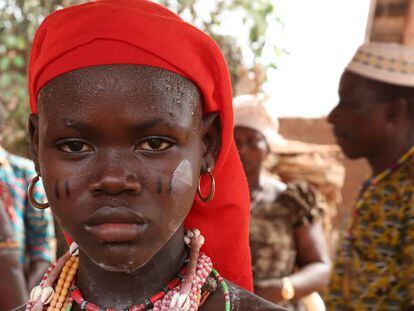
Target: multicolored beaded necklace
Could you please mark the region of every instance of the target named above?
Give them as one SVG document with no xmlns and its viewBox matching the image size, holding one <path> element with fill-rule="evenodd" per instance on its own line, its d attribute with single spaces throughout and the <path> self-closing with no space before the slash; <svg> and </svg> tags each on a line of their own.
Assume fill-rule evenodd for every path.
<svg viewBox="0 0 414 311">
<path fill-rule="evenodd" d="M 198 310 L 199 306 L 207 299 L 209 295 L 215 292 L 217 287 L 217 282 L 219 282 L 224 293 L 225 305 L 225 310 L 230 311 L 230 298 L 228 289 L 224 280 L 212 266 L 211 259 L 199 251 L 204 242 L 204 238 L 197 229 L 186 231 L 184 240 L 190 249 L 190 254 L 187 265 L 183 268 L 175 279 L 168 283 L 166 287 L 151 297 L 145 298 L 143 302 L 125 309 L 127 311 L 139 311 L 147 310 L 162 311 L 166 310 L 177 311 Z M 78 246 L 74 243 L 70 246 L 70 250 L 48 269 L 40 284 L 33 289 L 30 295 L 30 300 L 26 307 L 26 311 L 70 311 L 74 303 L 78 304 L 82 310 L 93 311 L 114 311 L 115 309 L 107 308 L 103 308 L 84 299 L 79 289 L 76 285 L 76 274 L 79 263 L 78 251 Z"/>
<path fill-rule="evenodd" d="M 345 299 L 349 298 L 350 294 L 349 281 L 352 272 L 351 269 L 351 246 L 353 238 L 353 219 L 359 215 L 361 207 L 363 206 L 367 195 L 373 186 L 375 186 L 384 179 L 392 174 L 400 167 L 410 159 L 414 154 L 414 145 L 409 150 L 400 157 L 391 167 L 387 169 L 375 176 L 365 181 L 359 192 L 358 198 L 352 211 L 351 216 L 348 221 L 346 225 L 346 232 L 344 230 L 342 244 L 343 254 L 346 264 L 345 263 L 346 268 L 344 280 L 343 285 L 343 292 Z"/>
</svg>

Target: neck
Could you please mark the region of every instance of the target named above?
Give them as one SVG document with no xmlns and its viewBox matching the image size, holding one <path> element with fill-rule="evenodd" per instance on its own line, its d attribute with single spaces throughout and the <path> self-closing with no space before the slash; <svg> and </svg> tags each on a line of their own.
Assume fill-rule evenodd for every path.
<svg viewBox="0 0 414 311">
<path fill-rule="evenodd" d="M 78 286 L 83 295 L 86 300 L 105 308 L 125 309 L 133 305 L 143 302 L 145 298 L 153 295 L 158 292 L 177 276 L 184 264 L 185 257 L 184 236 L 183 228 L 181 227 L 156 255 L 146 264 L 133 273 L 116 272 L 112 272 L 104 270 L 91 261 L 86 254 L 80 252 L 80 263 L 77 276 L 78 280 Z"/>
<path fill-rule="evenodd" d="M 385 144 L 380 152 L 374 156 L 368 157 L 367 160 L 371 168 L 372 172 L 374 176 L 380 173 L 389 168 L 405 153 L 414 145 L 414 137 L 410 137 L 412 138 L 402 142 L 394 141 L 390 144 Z"/>
</svg>

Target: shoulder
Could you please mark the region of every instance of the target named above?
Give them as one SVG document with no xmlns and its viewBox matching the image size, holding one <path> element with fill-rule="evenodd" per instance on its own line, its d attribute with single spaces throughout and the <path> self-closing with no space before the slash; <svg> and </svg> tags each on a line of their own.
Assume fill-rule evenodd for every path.
<svg viewBox="0 0 414 311">
<path fill-rule="evenodd" d="M 310 222 L 320 217 L 324 212 L 324 198 L 320 192 L 305 181 L 295 181 L 287 184 L 287 189 L 277 198 L 276 202 L 285 206 L 289 209 L 292 215 L 296 219 L 295 223 L 298 224 Z"/>
<path fill-rule="evenodd" d="M 278 311 L 287 310 L 270 302 L 252 293 L 247 291 L 232 283 L 228 281 L 226 281 L 227 286 L 229 291 L 230 301 L 230 311 L 269 311 L 273 310 Z M 224 296 L 223 292 L 219 286 L 217 291 L 200 307 L 200 310 L 205 311 L 214 310 L 214 311 L 224 309 Z"/>
<path fill-rule="evenodd" d="M 272 202 L 276 200 L 279 195 L 287 190 L 287 185 L 283 182 L 275 177 L 276 176 L 269 174 L 271 173 L 263 172 L 262 173 L 260 177 L 260 182 L 261 186 L 263 189 L 263 196 L 264 194 L 263 200 L 267 202 Z"/>
</svg>

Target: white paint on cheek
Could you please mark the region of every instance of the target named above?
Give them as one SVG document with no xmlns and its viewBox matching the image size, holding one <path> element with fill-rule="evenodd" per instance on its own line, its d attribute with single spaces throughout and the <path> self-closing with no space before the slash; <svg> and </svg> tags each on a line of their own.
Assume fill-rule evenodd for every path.
<svg viewBox="0 0 414 311">
<path fill-rule="evenodd" d="M 187 188 L 192 186 L 193 182 L 193 172 L 192 167 L 190 161 L 186 160 L 183 160 L 177 167 L 174 172 L 172 178 L 171 187 L 172 185 L 172 193 L 176 192 L 180 193 L 187 190 Z"/>
<path fill-rule="evenodd" d="M 193 183 L 193 169 L 191 163 L 187 160 L 183 160 L 177 167 L 173 173 L 171 181 L 171 186 L 173 199 L 175 202 L 177 209 L 181 201 L 181 195 L 187 191 L 192 187 Z M 168 226 L 171 232 L 171 236 L 178 229 L 181 223 L 177 223 L 177 220 L 171 219 Z"/>
</svg>

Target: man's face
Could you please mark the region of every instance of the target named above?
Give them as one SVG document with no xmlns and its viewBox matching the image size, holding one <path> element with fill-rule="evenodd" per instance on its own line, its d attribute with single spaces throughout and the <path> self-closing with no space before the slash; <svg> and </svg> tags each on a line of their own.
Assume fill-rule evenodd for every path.
<svg viewBox="0 0 414 311">
<path fill-rule="evenodd" d="M 328 121 L 333 125 L 334 134 L 338 143 L 347 157 L 352 158 L 370 157 L 380 152 L 387 134 L 386 128 L 387 122 L 387 106 L 383 100 L 379 96 L 374 83 L 370 80 L 349 72 L 345 72 L 342 77 L 340 82 L 339 91 L 340 102 L 331 112 L 328 117 Z"/>
</svg>

